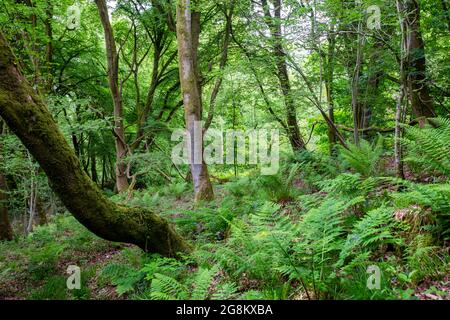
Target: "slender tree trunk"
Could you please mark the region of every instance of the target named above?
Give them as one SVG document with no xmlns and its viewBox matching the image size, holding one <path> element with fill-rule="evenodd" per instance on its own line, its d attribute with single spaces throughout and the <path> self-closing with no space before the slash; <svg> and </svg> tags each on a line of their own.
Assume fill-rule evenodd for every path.
<svg viewBox="0 0 450 320">
<path fill-rule="evenodd" d="M 304 140 L 299 130 L 296 112 L 296 109 L 291 90 L 291 86 L 286 61 L 286 53 L 284 52 L 281 25 L 282 18 L 281 15 L 281 0 L 274 0 L 273 3 L 275 9 L 273 18 L 271 15 L 267 0 L 262 0 L 262 5 L 264 12 L 267 25 L 268 24 L 271 34 L 273 45 L 273 50 L 276 61 L 277 74 L 284 99 L 286 110 L 286 121 L 288 129 L 290 143 L 294 151 L 305 150 L 306 148 Z"/>
<path fill-rule="evenodd" d="M 397 0 L 397 6 L 399 13 L 403 18 L 403 31 L 405 34 L 405 46 L 404 50 L 406 54 L 406 63 L 405 67 L 406 73 L 408 96 L 410 100 L 413 114 L 416 118 L 425 117 L 435 117 L 436 115 L 432 99 L 429 93 L 427 79 L 426 68 L 425 47 L 420 28 L 420 8 L 418 0 Z"/>
<path fill-rule="evenodd" d="M 13 231 L 11 225 L 9 221 L 7 205 L 8 197 L 6 192 L 7 188 L 7 184 L 4 176 L 0 171 L 0 240 L 13 240 Z M 0 161 L 1 159 L 2 145 L 0 140 Z M 1 125 L 3 123 L 0 119 Z M 1 135 L 1 130 L 0 133 Z"/>
<path fill-rule="evenodd" d="M 44 225 L 48 223 L 47 215 L 45 209 L 44 209 L 41 197 L 40 198 L 38 194 L 36 194 L 36 199 L 35 208 L 37 215 L 38 221 L 38 225 Z"/>
<path fill-rule="evenodd" d="M 403 85 L 401 85 L 398 96 L 397 101 L 396 107 L 395 124 L 394 151 L 395 157 L 395 164 L 396 176 L 403 179 L 405 178 L 404 174 L 402 156 L 401 138 L 402 136 L 401 126 L 402 116 L 402 107 L 404 96 L 404 89 Z"/>
<path fill-rule="evenodd" d="M 363 47 L 364 39 L 362 34 L 358 33 L 357 38 L 356 59 L 352 77 L 351 85 L 352 101 L 353 118 L 354 132 L 354 143 L 359 146 L 360 138 L 360 133 L 359 131 L 362 127 L 362 110 L 360 101 L 359 96 L 359 83 L 361 72 L 362 65 L 363 61 Z M 358 23 L 358 31 L 362 31 L 362 23 L 360 20 Z"/>
<path fill-rule="evenodd" d="M 191 0 L 179 0 L 177 7 L 177 36 L 178 48 L 180 79 L 185 111 L 185 120 L 187 130 L 191 137 L 191 143 L 190 148 L 191 152 L 190 163 L 195 195 L 195 200 L 210 200 L 214 197 L 212 185 L 209 176 L 207 166 L 203 158 L 203 136 L 200 124 L 202 117 L 201 87 L 197 56 L 200 28 L 200 21 L 199 14 L 191 11 Z"/>
<path fill-rule="evenodd" d="M 335 123 L 334 114 L 334 88 L 333 84 L 334 80 L 334 63 L 335 45 L 336 41 L 334 35 L 328 35 L 328 48 L 326 68 L 325 75 L 325 82 L 326 96 L 328 108 L 328 115 L 331 122 Z M 329 151 L 331 156 L 333 153 L 334 147 L 337 141 L 335 130 L 330 126 L 328 126 L 328 136 L 330 148 Z"/>
<path fill-rule="evenodd" d="M 383 74 L 383 69 L 379 66 L 381 65 L 380 56 L 382 48 L 382 44 L 377 38 L 374 44 L 369 55 L 368 61 L 367 74 L 367 82 L 364 96 L 362 99 L 363 101 L 361 109 L 362 114 L 360 118 L 361 120 L 360 129 L 364 129 L 361 133 L 361 136 L 364 140 L 369 138 L 370 131 L 366 131 L 370 126 L 374 107 L 377 101 L 379 90 L 380 79 Z"/>
<path fill-rule="evenodd" d="M 94 154 L 92 154 L 91 157 L 91 175 L 93 182 L 97 184 L 98 182 L 97 165 L 96 155 Z"/>
<path fill-rule="evenodd" d="M 13 233 L 11 225 L 9 221 L 7 205 L 7 203 L 6 203 L 8 199 L 6 192 L 5 194 L 6 186 L 6 182 L 5 178 L 1 173 L 0 176 L 0 240 L 12 240 L 13 238 Z"/>
<path fill-rule="evenodd" d="M 174 230 L 168 221 L 148 210 L 141 208 L 128 208 L 120 206 L 107 199 L 83 171 L 79 160 L 69 146 L 50 113 L 40 98 L 30 86 L 19 70 L 13 55 L 3 35 L 0 32 L 0 115 L 38 162 L 46 174 L 52 188 L 76 219 L 94 233 L 106 240 L 136 244 L 147 252 L 153 252 L 168 256 L 172 256 L 181 251 L 189 251 L 188 245 Z"/>
<path fill-rule="evenodd" d="M 107 6 L 105 0 L 95 0 L 97 5 L 101 21 L 104 29 L 108 68 L 108 75 L 110 90 L 112 95 L 114 110 L 115 128 L 114 128 L 116 152 L 116 186 L 119 193 L 126 191 L 129 187 L 126 170 L 127 166 L 124 160 L 127 154 L 127 150 L 128 148 L 125 139 L 123 117 L 122 96 L 119 88 L 118 75 L 118 67 L 119 63 L 117 51 L 112 28 L 109 19 Z"/>
<path fill-rule="evenodd" d="M 30 195 L 28 199 L 28 209 L 29 217 L 25 232 L 27 235 L 33 231 L 33 223 L 36 212 L 36 207 L 37 187 L 35 177 L 36 177 L 34 169 L 31 169 L 31 180 L 30 191 Z M 32 160 L 31 156 L 29 152 L 27 152 L 29 159 L 29 163 L 33 163 Z"/>
</svg>

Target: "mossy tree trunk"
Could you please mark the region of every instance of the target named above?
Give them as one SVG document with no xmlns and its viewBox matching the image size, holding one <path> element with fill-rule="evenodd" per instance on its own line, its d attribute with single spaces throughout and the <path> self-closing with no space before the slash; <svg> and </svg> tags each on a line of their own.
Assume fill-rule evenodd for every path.
<svg viewBox="0 0 450 320">
<path fill-rule="evenodd" d="M 11 129 L 19 138 L 38 162 L 46 174 L 52 188 L 75 218 L 92 232 L 106 240 L 136 244 L 147 252 L 153 252 L 172 257 L 176 252 L 189 250 L 188 245 L 175 231 L 168 221 L 148 210 L 140 208 L 128 208 L 120 206 L 107 199 L 82 169 L 81 165 L 73 150 L 69 146 L 47 108 L 36 94 L 20 71 L 4 36 L 0 32 L 0 115 Z"/>
<path fill-rule="evenodd" d="M 192 4 L 190 0 L 179 0 L 177 7 L 177 35 L 179 64 L 180 80 L 184 104 L 186 128 L 191 137 L 191 153 L 190 164 L 195 195 L 195 200 L 211 200 L 214 196 L 212 185 L 209 178 L 208 169 L 203 157 L 203 145 L 202 132 L 201 128 L 197 127 L 199 139 L 195 138 L 196 123 L 199 123 L 202 119 L 202 111 L 201 88 L 197 54 L 199 41 L 200 29 L 200 13 L 192 11 Z M 199 150 L 201 159 L 195 159 L 195 150 Z"/>
</svg>

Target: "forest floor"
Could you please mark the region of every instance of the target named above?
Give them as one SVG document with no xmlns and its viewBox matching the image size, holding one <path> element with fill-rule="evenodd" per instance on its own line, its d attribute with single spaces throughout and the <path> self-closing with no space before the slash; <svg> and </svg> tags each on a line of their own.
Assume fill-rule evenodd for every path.
<svg viewBox="0 0 450 320">
<path fill-rule="evenodd" d="M 14 241 L 0 243 L 0 299 L 100 299 L 105 300 L 128 299 L 146 299 L 146 295 L 137 295 L 141 287 L 146 287 L 145 280 L 155 258 L 145 254 L 136 246 L 109 242 L 98 238 L 81 225 L 69 213 L 52 216 L 49 224 L 35 228 L 34 232 L 27 236 L 17 237 Z M 223 219 L 211 221 L 211 213 L 215 216 L 224 215 L 220 208 L 229 207 L 227 185 L 216 186 L 216 199 L 212 205 L 203 207 L 194 206 L 191 200 L 191 193 L 185 185 L 177 185 L 156 193 L 151 190 L 137 192 L 129 204 L 152 207 L 159 212 L 163 212 L 166 217 L 176 222 L 177 226 L 187 239 L 207 245 L 205 250 L 201 245 L 199 252 L 206 250 L 212 255 L 227 241 L 229 229 L 223 226 Z M 450 280 L 448 275 L 442 274 L 434 277 L 428 277 L 416 284 L 412 285 L 406 290 L 409 299 L 450 299 Z M 252 292 L 262 286 L 263 282 L 260 278 L 252 276 L 247 272 L 241 272 L 235 284 L 228 286 L 228 281 L 221 290 L 230 291 L 228 298 L 261 298 L 253 295 L 239 296 L 235 292 Z M 298 281 L 292 281 L 288 290 L 283 283 L 275 284 L 271 283 L 273 287 L 280 286 L 275 293 L 269 295 L 274 299 L 306 299 Z M 82 284 L 80 290 L 68 290 L 66 283 L 69 276 L 66 269 L 72 265 L 80 267 Z M 204 291 L 209 293 L 224 279 L 228 279 L 224 271 L 215 269 L 210 275 L 210 282 Z M 200 269 L 192 264 L 186 263 L 188 274 L 198 273 Z M 300 189 L 304 187 L 303 181 L 294 181 L 293 185 Z M 288 204 L 283 204 L 288 215 L 294 209 Z M 166 264 L 174 270 L 178 270 L 176 264 L 170 261 Z M 244 210 L 239 204 L 231 202 L 233 207 Z M 293 288 L 295 293 L 288 295 L 284 293 Z M 114 200 L 124 202 L 116 196 Z M 196 216 L 189 217 L 194 211 Z"/>
<path fill-rule="evenodd" d="M 35 227 L 34 232 L 27 236 L 16 237 L 13 242 L 0 242 L 0 300 L 37 299 L 93 299 L 110 300 L 125 299 L 127 295 L 117 295 L 116 286 L 101 280 L 101 272 L 106 265 L 112 263 L 125 264 L 140 268 L 142 258 L 146 255 L 137 246 L 110 242 L 97 237 L 80 224 L 68 212 L 55 216 L 51 216 L 49 224 Z M 189 192 L 175 197 L 167 196 L 167 199 L 161 199 L 165 210 L 170 213 L 168 218 L 180 216 L 176 211 L 192 208 L 192 203 Z M 69 275 L 67 268 L 72 265 L 80 267 L 82 274 L 82 290 L 67 290 L 66 282 Z M 14 228 L 18 231 L 24 228 L 19 222 Z"/>
</svg>

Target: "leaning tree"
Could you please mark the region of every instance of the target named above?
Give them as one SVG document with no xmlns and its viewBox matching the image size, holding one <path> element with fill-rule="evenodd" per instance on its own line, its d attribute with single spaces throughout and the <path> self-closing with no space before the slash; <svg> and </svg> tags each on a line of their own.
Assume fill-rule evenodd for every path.
<svg viewBox="0 0 450 320">
<path fill-rule="evenodd" d="M 147 209 L 141 208 L 129 208 L 118 205 L 108 199 L 90 179 L 82 169 L 79 160 L 71 149 L 46 106 L 24 77 L 4 35 L 0 33 L 0 115 L 11 129 L 18 137 L 38 162 L 48 177 L 52 188 L 75 218 L 92 232 L 106 240 L 136 244 L 145 251 L 159 253 L 166 256 L 174 256 L 177 252 L 189 250 L 189 246 L 175 231 L 168 221 Z"/>
</svg>

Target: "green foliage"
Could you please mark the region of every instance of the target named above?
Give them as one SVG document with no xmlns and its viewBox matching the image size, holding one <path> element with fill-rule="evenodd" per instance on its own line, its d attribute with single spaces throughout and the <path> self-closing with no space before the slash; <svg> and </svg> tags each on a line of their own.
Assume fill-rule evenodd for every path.
<svg viewBox="0 0 450 320">
<path fill-rule="evenodd" d="M 67 295 L 66 278 L 61 276 L 50 276 L 46 281 L 43 287 L 31 294 L 30 299 L 33 300 L 67 300 Z"/>
<path fill-rule="evenodd" d="M 57 261 L 64 249 L 63 245 L 56 243 L 51 243 L 46 243 L 46 244 L 40 248 L 36 250 L 35 248 L 29 251 L 29 258 L 28 271 L 32 276 L 34 280 L 41 280 L 54 273 L 56 268 Z"/>
<path fill-rule="evenodd" d="M 218 267 L 214 265 L 214 267 L 210 269 L 204 268 L 199 268 L 196 275 L 193 279 L 194 288 L 192 292 L 191 299 L 196 300 L 202 300 L 206 299 L 209 294 L 208 290 L 209 290 L 214 277 L 218 271 Z"/>
<path fill-rule="evenodd" d="M 416 284 L 427 277 L 436 277 L 438 278 L 442 275 L 447 273 L 448 269 L 449 258 L 440 247 L 434 244 L 434 240 L 430 234 L 419 234 L 413 238 L 409 244 L 405 254 L 408 267 L 414 272 L 411 278 Z"/>
<path fill-rule="evenodd" d="M 437 118 L 429 120 L 433 126 L 429 125 L 423 128 L 414 127 L 410 126 L 405 128 L 406 135 L 402 142 L 406 146 L 408 154 L 404 160 L 414 168 L 417 170 L 440 173 L 448 177 L 450 173 L 450 120 L 447 118 Z"/>
<path fill-rule="evenodd" d="M 402 239 L 396 235 L 395 231 L 399 228 L 398 223 L 393 216 L 393 208 L 381 207 L 367 213 L 363 218 L 355 223 L 354 228 L 350 234 L 348 234 L 347 239 L 342 249 L 337 265 L 341 266 L 345 264 L 346 259 L 351 259 L 359 260 L 358 256 L 363 255 L 364 257 L 366 253 L 373 251 L 383 245 L 402 245 Z"/>
<path fill-rule="evenodd" d="M 174 2 L 145 0 L 137 7 L 127 0 L 108 8 L 118 51 L 118 84 L 122 106 L 120 119 L 116 119 L 106 71 L 104 35 L 96 6 L 92 1 L 80 0 L 75 4 L 83 11 L 79 29 L 67 29 L 67 9 L 74 1 L 28 1 L 2 0 L 0 15 L 1 32 L 8 40 L 23 74 L 41 95 L 67 142 L 74 150 L 82 168 L 112 200 L 124 206 L 145 207 L 169 219 L 193 247 L 193 253 L 173 259 L 144 253 L 139 248 L 103 241 L 62 210 L 57 210 L 47 225 L 36 227 L 32 233 L 24 237 L 22 221 L 27 221 L 31 188 L 35 188 L 45 207 L 58 204 L 48 184 L 46 175 L 7 125 L 0 120 L 0 172 L 6 175 L 8 185 L 6 205 L 16 233 L 15 241 L 0 243 L 0 297 L 32 299 L 309 299 L 410 299 L 423 293 L 448 298 L 441 286 L 449 275 L 450 153 L 450 121 L 446 115 L 450 107 L 448 76 L 450 72 L 448 16 L 435 1 L 420 1 L 420 31 L 428 52 L 423 87 L 434 100 L 433 111 L 441 117 L 430 119 L 425 127 L 405 126 L 402 140 L 406 181 L 384 175 L 392 169 L 393 137 L 396 85 L 388 75 L 398 75 L 397 56 L 401 36 L 395 2 L 374 1 L 384 11 L 382 25 L 391 34 L 381 42 L 369 36 L 359 49 L 356 33 L 347 33 L 349 26 L 358 25 L 364 10 L 345 1 L 283 1 L 281 11 L 289 13 L 289 19 L 278 19 L 282 30 L 297 33 L 299 26 L 318 26 L 318 33 L 309 37 L 280 36 L 289 78 L 286 86 L 273 52 L 275 42 L 258 5 L 253 1 L 233 1 L 233 42 L 224 50 L 226 18 L 231 16 L 230 1 L 195 1 L 194 7 L 203 13 L 198 58 L 202 87 L 203 121 L 210 112 L 213 116 L 211 128 L 243 130 L 267 128 L 280 130 L 280 170 L 276 175 L 262 176 L 255 165 L 208 165 L 216 197 L 212 202 L 192 203 L 192 184 L 184 180 L 189 165 L 173 165 L 171 132 L 186 126 L 179 75 L 176 33 L 170 31 L 166 18 L 174 15 Z M 127 173 L 135 178 L 132 191 L 115 194 L 116 158 L 114 120 L 123 120 Z M 320 104 L 333 120 L 344 140 L 352 136 L 347 128 L 362 120 L 366 139 L 344 148 L 330 136 L 329 126 L 317 109 Z M 82 289 L 69 291 L 65 285 L 67 264 L 78 264 L 82 271 Z M 381 290 L 367 287 L 368 266 L 378 266 L 381 271 Z M 297 124 L 307 150 L 291 150 L 292 121 Z M 362 57 L 359 81 L 355 82 L 354 62 L 357 51 Z M 352 108 L 353 97 L 363 109 L 356 120 Z M 406 95 L 404 116 L 411 117 L 410 95 Z M 359 94 L 354 98 L 348 84 L 358 86 Z M 384 137 L 372 135 L 379 127 Z M 224 52 L 228 61 L 218 62 Z M 83 197 L 83 189 L 72 196 Z M 217 94 L 213 109 L 213 94 Z"/>
<path fill-rule="evenodd" d="M 144 274 L 127 265 L 112 263 L 103 268 L 100 274 L 100 281 L 107 282 L 117 286 L 116 290 L 119 296 L 133 291 L 136 284 L 144 278 Z"/>
<path fill-rule="evenodd" d="M 418 206 L 417 218 L 422 218 L 422 220 L 429 220 L 424 223 L 434 228 L 431 230 L 437 237 L 448 240 L 450 227 L 449 219 L 450 209 L 450 184 L 431 184 L 427 185 L 415 184 L 409 184 L 408 189 L 403 192 L 395 193 L 391 195 L 397 207 L 402 208 Z"/>
<path fill-rule="evenodd" d="M 359 145 L 349 144 L 348 146 L 348 150 L 342 147 L 340 149 L 340 154 L 344 162 L 351 168 L 364 177 L 374 176 L 378 175 L 380 170 L 379 165 L 380 158 L 383 154 L 384 150 L 383 146 L 384 140 L 382 136 L 380 135 L 375 143 L 371 144 L 371 143 L 363 139 L 360 141 Z"/>
</svg>

